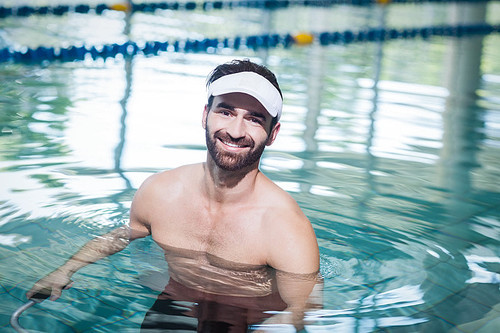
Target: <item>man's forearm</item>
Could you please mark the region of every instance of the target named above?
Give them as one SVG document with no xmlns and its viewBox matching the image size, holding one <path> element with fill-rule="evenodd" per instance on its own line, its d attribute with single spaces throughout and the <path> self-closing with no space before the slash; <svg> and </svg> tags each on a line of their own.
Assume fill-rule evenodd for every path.
<svg viewBox="0 0 500 333">
<path fill-rule="evenodd" d="M 58 270 L 63 270 L 71 275 L 82 267 L 95 262 L 101 259 L 121 251 L 129 244 L 129 237 L 130 233 L 128 227 L 124 226 L 113 230 L 113 231 L 97 237 L 93 239 L 86 244 L 63 265 Z"/>
<path fill-rule="evenodd" d="M 72 284 L 71 277 L 76 271 L 85 266 L 98 260 L 123 250 L 129 243 L 130 237 L 130 232 L 128 227 L 120 227 L 104 235 L 97 237 L 90 241 L 85 245 L 73 256 L 64 264 L 48 275 L 37 282 L 27 293 L 28 298 L 39 292 L 43 294 L 51 294 L 51 299 L 54 300 L 60 296 L 62 288 L 68 288 Z"/>
<path fill-rule="evenodd" d="M 271 324 L 269 325 L 283 324 L 292 325 L 298 331 L 304 327 L 304 318 L 305 312 L 314 309 L 322 308 L 323 279 L 318 272 L 309 274 L 296 274 L 284 272 L 277 272 L 278 284 L 280 295 L 285 303 L 288 305 L 285 310 L 266 320 L 263 324 Z"/>
</svg>

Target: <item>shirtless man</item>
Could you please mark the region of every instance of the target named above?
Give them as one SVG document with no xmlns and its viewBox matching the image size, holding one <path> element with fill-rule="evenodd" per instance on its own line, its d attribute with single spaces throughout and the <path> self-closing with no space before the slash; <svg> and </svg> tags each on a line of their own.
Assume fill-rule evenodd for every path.
<svg viewBox="0 0 500 333">
<path fill-rule="evenodd" d="M 216 67 L 207 80 L 208 102 L 203 111 L 202 125 L 205 130 L 208 151 L 206 162 L 182 167 L 156 174 L 148 178 L 135 193 L 130 212 L 130 224 L 90 241 L 62 266 L 41 280 L 27 294 L 28 298 L 41 289 L 51 289 L 51 299 L 58 299 L 64 286 L 70 285 L 72 274 L 82 267 L 121 250 L 132 240 L 150 235 L 166 252 L 170 278 L 192 290 L 202 289 L 210 294 L 224 293 L 224 279 L 209 278 L 216 284 L 203 282 L 203 277 L 208 281 L 207 275 L 216 274 L 218 269 L 229 269 L 225 266 L 272 268 L 276 273 L 272 284 L 257 285 L 248 289 L 241 281 L 233 296 L 267 296 L 277 290 L 286 307 L 285 314 L 271 318 L 268 322 L 293 324 L 299 326 L 319 270 L 319 250 L 312 226 L 293 198 L 264 175 L 258 168 L 261 155 L 265 147 L 273 143 L 280 129 L 279 120 L 282 108 L 282 95 L 275 77 L 268 69 L 246 60 L 235 61 Z M 193 264 L 198 271 L 190 270 L 187 264 Z M 253 276 L 248 282 L 255 281 Z"/>
</svg>

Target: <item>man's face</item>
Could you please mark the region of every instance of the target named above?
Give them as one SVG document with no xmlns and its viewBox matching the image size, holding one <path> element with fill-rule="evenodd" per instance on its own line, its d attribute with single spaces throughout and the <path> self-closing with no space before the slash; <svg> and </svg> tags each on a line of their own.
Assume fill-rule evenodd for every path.
<svg viewBox="0 0 500 333">
<path fill-rule="evenodd" d="M 203 117 L 203 126 L 206 132 L 207 149 L 217 166 L 226 171 L 236 171 L 258 163 L 266 145 L 272 144 L 279 130 L 279 123 L 271 130 L 271 124 L 272 118 L 265 109 L 254 97 L 241 93 L 231 93 L 214 97 L 210 111 L 206 106 Z"/>
</svg>

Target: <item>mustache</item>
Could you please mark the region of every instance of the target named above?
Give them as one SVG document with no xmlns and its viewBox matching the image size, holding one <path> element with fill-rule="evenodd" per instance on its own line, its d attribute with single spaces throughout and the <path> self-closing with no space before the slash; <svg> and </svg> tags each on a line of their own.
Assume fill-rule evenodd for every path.
<svg viewBox="0 0 500 333">
<path fill-rule="evenodd" d="M 214 133 L 215 138 L 225 142 L 233 144 L 242 146 L 246 146 L 252 148 L 255 146 L 255 141 L 250 138 L 244 137 L 235 139 L 225 131 L 219 130 Z"/>
</svg>

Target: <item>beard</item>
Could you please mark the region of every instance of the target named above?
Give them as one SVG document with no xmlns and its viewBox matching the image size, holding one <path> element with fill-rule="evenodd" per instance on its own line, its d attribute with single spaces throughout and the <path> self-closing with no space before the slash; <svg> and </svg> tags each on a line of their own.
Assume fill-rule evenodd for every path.
<svg viewBox="0 0 500 333">
<path fill-rule="evenodd" d="M 258 162 L 265 148 L 265 142 L 258 145 L 251 139 L 244 138 L 236 140 L 230 137 L 227 133 L 220 130 L 211 135 L 207 125 L 205 134 L 206 138 L 206 143 L 208 151 L 217 166 L 226 171 L 235 171 L 243 169 Z M 216 144 L 219 139 L 226 142 L 249 147 L 249 151 L 245 153 L 232 153 L 218 148 Z"/>
</svg>

